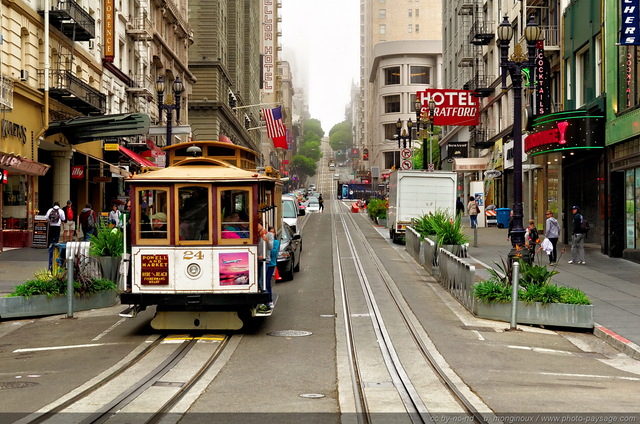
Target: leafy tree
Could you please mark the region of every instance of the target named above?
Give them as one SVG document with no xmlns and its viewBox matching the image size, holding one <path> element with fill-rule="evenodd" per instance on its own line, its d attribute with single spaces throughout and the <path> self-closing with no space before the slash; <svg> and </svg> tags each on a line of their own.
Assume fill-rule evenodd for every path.
<svg viewBox="0 0 640 424">
<path fill-rule="evenodd" d="M 316 140 L 310 140 L 303 143 L 298 149 L 298 155 L 302 155 L 312 159 L 315 161 L 319 161 L 322 156 L 320 148 L 320 141 Z"/>
<path fill-rule="evenodd" d="M 305 180 L 307 176 L 315 176 L 317 168 L 316 165 L 316 161 L 308 157 L 301 155 L 295 155 L 291 160 L 290 164 L 293 171 L 298 174 L 300 179 Z"/>
<path fill-rule="evenodd" d="M 303 134 L 308 134 L 306 133 L 311 132 L 317 136 L 317 139 L 322 139 L 325 133 L 323 129 L 319 120 L 315 119 L 309 119 L 304 122 L 303 127 Z"/>
<path fill-rule="evenodd" d="M 441 161 L 440 154 L 439 137 L 436 136 L 439 132 L 438 127 L 435 130 L 436 135 L 426 139 L 424 139 L 425 144 L 424 153 L 427 159 L 425 164 L 429 164 L 429 147 L 431 147 L 431 156 L 436 170 L 441 169 Z M 413 169 L 422 169 L 423 163 L 423 148 L 419 148 L 415 149 L 412 157 L 413 165 Z"/>
<path fill-rule="evenodd" d="M 329 137 L 330 137 L 329 143 L 331 147 L 334 151 L 339 150 L 344 150 L 352 147 L 353 143 L 353 137 L 351 125 L 347 121 L 337 124 L 331 129 Z"/>
</svg>

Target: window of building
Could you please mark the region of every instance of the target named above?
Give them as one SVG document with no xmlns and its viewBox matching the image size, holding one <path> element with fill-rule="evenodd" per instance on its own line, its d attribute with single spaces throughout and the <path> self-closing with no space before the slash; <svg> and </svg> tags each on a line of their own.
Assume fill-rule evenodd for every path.
<svg viewBox="0 0 640 424">
<path fill-rule="evenodd" d="M 396 139 L 397 132 L 397 128 L 395 123 L 390 123 L 392 124 L 383 124 L 384 130 L 384 136 L 385 140 L 390 140 L 392 141 Z"/>
<path fill-rule="evenodd" d="M 396 85 L 401 83 L 400 78 L 400 67 L 390 67 L 384 69 L 385 81 L 385 85 Z"/>
<path fill-rule="evenodd" d="M 166 242 L 168 239 L 168 229 L 170 226 L 170 214 L 168 206 L 168 188 L 146 188 L 136 190 L 136 204 L 138 215 L 140 218 L 137 229 L 139 238 L 145 240 L 145 244 L 150 241 L 146 239 L 154 239 Z"/>
<path fill-rule="evenodd" d="M 602 76 L 603 78 L 602 69 L 603 65 L 602 58 L 602 39 L 601 35 L 596 37 L 595 44 L 595 88 L 595 97 L 602 95 Z"/>
<path fill-rule="evenodd" d="M 398 113 L 401 111 L 400 106 L 400 95 L 393 95 L 389 96 L 385 96 L 383 97 L 384 101 L 384 109 L 385 113 Z"/>
<path fill-rule="evenodd" d="M 578 52 L 576 56 L 576 81 L 575 88 L 576 86 L 575 106 L 579 107 L 585 104 L 588 100 L 588 92 L 592 87 L 592 81 L 590 59 L 590 51 L 588 46 Z"/>
<path fill-rule="evenodd" d="M 637 228 L 636 223 L 640 221 L 640 196 L 637 195 L 640 193 L 640 168 L 625 170 L 625 210 L 626 214 L 625 218 L 626 230 L 626 240 L 625 247 L 628 249 L 637 249 L 640 245 L 640 232 Z"/>
<path fill-rule="evenodd" d="M 386 17 L 386 9 L 379 9 L 379 19 L 385 19 Z"/>
<path fill-rule="evenodd" d="M 411 18 L 412 16 L 413 9 L 412 11 L 412 9 L 408 9 L 408 17 Z"/>
<path fill-rule="evenodd" d="M 408 33 L 412 33 L 413 29 L 413 28 L 412 24 L 408 24 Z"/>
<path fill-rule="evenodd" d="M 178 212 L 179 232 L 179 241 L 205 240 L 210 240 L 210 215 L 211 217 L 209 190 L 207 186 L 179 186 L 177 195 L 179 206 Z"/>
<path fill-rule="evenodd" d="M 379 33 L 382 35 L 386 34 L 386 25 L 384 24 L 380 24 L 379 27 Z"/>
<path fill-rule="evenodd" d="M 565 96 L 566 100 L 572 100 L 573 98 L 573 88 L 571 74 L 571 63 L 569 59 L 565 59 L 565 65 L 566 87 L 566 94 Z"/>
<path fill-rule="evenodd" d="M 415 24 L 415 32 L 418 33 L 419 31 L 419 24 Z"/>
<path fill-rule="evenodd" d="M 410 66 L 410 84 L 419 84 L 426 85 L 430 84 L 430 68 L 425 66 Z"/>
<path fill-rule="evenodd" d="M 387 169 L 396 169 L 400 167 L 400 152 L 398 151 L 393 151 L 389 152 L 384 152 L 384 167 Z"/>
<path fill-rule="evenodd" d="M 415 9 L 415 17 L 418 18 L 419 16 L 419 9 Z M 417 33 L 417 30 L 416 31 Z"/>
</svg>

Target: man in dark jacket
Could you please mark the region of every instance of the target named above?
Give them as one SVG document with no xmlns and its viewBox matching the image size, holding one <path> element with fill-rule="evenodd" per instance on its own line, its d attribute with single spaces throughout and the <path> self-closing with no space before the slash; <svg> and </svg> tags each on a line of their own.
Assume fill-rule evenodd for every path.
<svg viewBox="0 0 640 424">
<path fill-rule="evenodd" d="M 579 211 L 580 211 L 579 206 L 572 206 L 573 220 L 573 230 L 571 250 L 572 252 L 572 259 L 567 262 L 570 264 L 586 264 L 585 260 L 584 247 L 584 242 L 586 233 L 581 224 L 583 218 Z"/>
</svg>

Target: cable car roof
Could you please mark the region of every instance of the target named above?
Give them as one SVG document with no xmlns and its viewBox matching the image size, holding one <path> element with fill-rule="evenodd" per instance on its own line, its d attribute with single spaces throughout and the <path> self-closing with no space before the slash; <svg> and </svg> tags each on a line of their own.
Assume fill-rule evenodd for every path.
<svg viewBox="0 0 640 424">
<path fill-rule="evenodd" d="M 228 182 L 271 181 L 279 182 L 279 180 L 254 171 L 246 170 L 231 166 L 213 166 L 191 165 L 184 165 L 180 166 L 173 166 L 148 172 L 135 175 L 125 181 L 132 182 L 183 182 L 187 181 L 192 182 L 209 182 L 213 180 Z"/>
</svg>

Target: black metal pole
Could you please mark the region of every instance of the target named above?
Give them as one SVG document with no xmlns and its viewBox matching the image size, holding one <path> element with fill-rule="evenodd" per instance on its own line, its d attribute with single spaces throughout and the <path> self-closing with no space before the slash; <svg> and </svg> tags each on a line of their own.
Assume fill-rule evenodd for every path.
<svg viewBox="0 0 640 424">
<path fill-rule="evenodd" d="M 172 105 L 167 105 L 166 110 L 167 108 L 167 123 L 166 127 L 167 127 L 166 131 L 167 137 L 167 146 L 170 146 L 172 143 L 172 119 L 173 121 L 172 113 L 172 109 L 173 109 Z"/>
<path fill-rule="evenodd" d="M 523 224 L 522 159 L 522 125 L 521 118 L 522 96 L 522 64 L 516 63 L 511 63 L 509 69 L 512 81 L 512 88 L 514 100 L 513 146 L 513 183 L 514 185 L 513 224 L 511 240 L 514 248 L 524 248 L 525 242 L 525 230 Z"/>
</svg>

